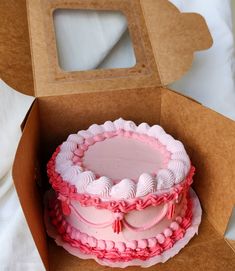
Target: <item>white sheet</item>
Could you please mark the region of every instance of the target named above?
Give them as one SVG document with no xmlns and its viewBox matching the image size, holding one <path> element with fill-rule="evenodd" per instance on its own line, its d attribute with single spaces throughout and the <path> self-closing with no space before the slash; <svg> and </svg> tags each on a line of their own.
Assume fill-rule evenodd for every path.
<svg viewBox="0 0 235 271">
<path fill-rule="evenodd" d="M 26 223 L 14 188 L 12 183 L 11 172 L 11 167 L 18 141 L 20 137 L 20 124 L 24 117 L 33 99 L 29 97 L 16 92 L 1 81 L 0 82 L 0 242 L 1 246 L 0 259 L 0 271 L 44 270 Z M 197 53 L 195 59 L 192 70 L 188 73 L 172 87 L 183 90 L 182 92 L 202 102 L 206 105 L 230 117 L 235 119 L 235 101 L 233 71 L 233 64 L 234 58 L 232 58 L 234 47 L 232 32 L 230 0 L 197 0 L 193 1 L 183 0 L 171 0 L 183 11 L 196 11 L 204 15 L 208 23 L 214 39 L 214 47 L 208 51 Z M 85 56 L 83 64 L 88 68 L 97 66 L 110 67 L 110 65 L 127 65 L 133 61 L 133 53 L 130 48 L 130 42 L 123 27 L 124 23 L 120 21 L 115 25 L 119 26 L 119 34 L 115 36 L 114 28 L 109 28 L 104 31 L 98 27 L 97 22 L 92 25 L 97 36 L 93 36 L 93 43 L 100 48 L 105 48 L 101 55 L 90 55 L 89 46 L 82 51 Z M 95 41 L 95 37 L 101 37 L 113 37 L 104 39 L 103 47 Z M 122 18 L 114 18 L 114 23 Z M 68 37 L 63 41 L 68 43 Z M 74 32 L 69 36 L 73 38 Z M 71 20 L 68 16 L 66 20 Z"/>
</svg>

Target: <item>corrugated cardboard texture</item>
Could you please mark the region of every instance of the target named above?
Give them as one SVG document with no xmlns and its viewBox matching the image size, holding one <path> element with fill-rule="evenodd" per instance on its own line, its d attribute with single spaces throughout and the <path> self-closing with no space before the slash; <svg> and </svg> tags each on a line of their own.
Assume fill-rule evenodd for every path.
<svg viewBox="0 0 235 271">
<path fill-rule="evenodd" d="M 157 270 L 162 271 L 172 271 L 205 270 L 216 271 L 220 270 L 233 271 L 235 268 L 235 259 L 233 251 L 221 237 L 216 232 L 210 224 L 204 215 L 199 231 L 199 235 L 193 238 L 187 246 L 176 256 L 165 263 L 156 265 L 145 269 L 137 267 L 129 267 L 124 270 L 133 271 L 140 270 L 153 271 Z M 96 271 L 111 270 L 123 270 L 118 268 L 111 268 L 98 265 L 94 260 L 81 260 L 67 253 L 63 248 L 56 246 L 53 240 L 50 239 L 49 244 L 50 266 L 50 271 L 68 271 L 87 270 L 91 271 L 96 270 Z"/>
<path fill-rule="evenodd" d="M 197 169 L 195 177 L 194 187 L 199 196 L 204 209 L 207 214 L 210 221 L 219 233 L 223 235 L 224 233 L 235 202 L 235 169 L 234 165 L 235 155 L 235 123 L 213 111 L 206 108 L 180 95 L 167 90 L 162 90 L 162 99 L 161 122 L 168 132 L 181 140 L 186 146 L 193 163 Z"/>
<path fill-rule="evenodd" d="M 180 77 L 188 70 L 192 63 L 194 51 L 211 47 L 212 40 L 204 20 L 200 15 L 192 14 L 182 14 L 171 4 L 167 1 L 163 0 L 145 0 L 141 1 L 135 0 L 89 0 L 85 1 L 79 0 L 56 0 L 52 1 L 44 0 L 30 0 L 28 3 L 28 17 L 30 32 L 36 96 L 47 96 L 72 93 L 97 91 L 97 84 L 101 90 L 129 89 L 130 88 L 158 86 L 167 84 L 174 81 Z M 94 70 L 83 72 L 65 72 L 61 70 L 58 64 L 58 59 L 56 49 L 55 33 L 53 23 L 53 11 L 58 8 L 71 9 L 114 10 L 119 10 L 123 12 L 127 18 L 130 33 L 135 51 L 137 62 L 136 66 L 132 68 L 120 69 Z"/>
<path fill-rule="evenodd" d="M 34 73 L 35 87 L 35 96 L 47 96 L 72 93 L 106 90 L 124 89 L 148 86 L 154 86 L 160 84 L 158 73 L 147 31 L 142 12 L 138 1 L 134 0 L 95 0 L 90 0 L 84 1 L 80 0 L 76 0 L 65 1 L 31 0 L 27 2 L 28 4 L 28 17 L 30 32 L 32 57 Z M 58 8 L 73 9 L 109 10 L 119 10 L 123 12 L 127 18 L 129 29 L 135 52 L 137 63 L 133 68 L 121 69 L 111 69 L 74 72 L 65 72 L 60 69 L 58 65 L 55 37 L 53 22 L 53 11 Z"/>
<path fill-rule="evenodd" d="M 15 187 L 17 191 L 21 205 L 34 240 L 45 266 L 48 266 L 48 257 L 47 250 L 46 235 L 44 227 L 42 205 L 42 195 L 39 195 L 39 187 L 37 186 L 36 173 L 39 145 L 40 132 L 39 129 L 39 118 L 38 105 L 36 100 L 33 106 L 30 113 L 26 124 L 24 128 L 23 134 L 18 147 L 13 167 L 13 176 Z"/>
<path fill-rule="evenodd" d="M 33 95 L 33 81 L 31 61 L 28 30 L 26 9 L 26 5 L 25 0 L 16 1 L 14 0 L 1 0 L 0 3 L 0 59 L 0 76 L 7 84 L 23 93 Z"/>
<path fill-rule="evenodd" d="M 193 52 L 209 48 L 212 44 L 212 39 L 205 21 L 203 17 L 198 14 L 188 13 L 180 13 L 176 7 L 165 0 L 140 0 L 147 26 L 152 46 L 159 72 L 162 85 L 166 85 L 171 83 L 182 77 L 183 74 L 188 71 L 193 61 Z"/>
</svg>

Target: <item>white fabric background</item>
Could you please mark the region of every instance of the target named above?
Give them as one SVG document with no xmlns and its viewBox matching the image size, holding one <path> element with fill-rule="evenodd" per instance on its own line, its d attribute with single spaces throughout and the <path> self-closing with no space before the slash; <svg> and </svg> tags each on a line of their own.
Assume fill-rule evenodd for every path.
<svg viewBox="0 0 235 271">
<path fill-rule="evenodd" d="M 0 242 L 1 246 L 0 255 L 0 271 L 44 270 L 23 215 L 11 178 L 11 168 L 20 134 L 20 125 L 33 99 L 19 93 L 7 86 L 4 82 L 0 81 Z M 214 39 L 213 48 L 207 51 L 197 53 L 192 69 L 180 80 L 171 86 L 176 89 L 180 89 L 182 93 L 191 96 L 206 105 L 225 115 L 235 119 L 235 92 L 233 74 L 233 57 L 234 43 L 232 33 L 232 20 L 229 0 L 197 0 L 193 1 L 183 0 L 171 0 L 183 11 L 193 11 L 201 13 L 206 19 Z M 61 60 L 66 62 L 65 69 L 89 69 L 97 67 L 101 68 L 113 66 L 118 67 L 127 67 L 133 65 L 135 60 L 126 29 L 126 23 L 121 14 L 103 17 L 98 14 L 87 14 L 77 18 L 76 12 L 72 16 L 62 12 L 56 16 L 55 21 L 58 39 L 61 43 L 59 50 L 67 57 Z M 85 47 L 81 44 L 77 35 L 78 30 L 86 43 Z M 229 232 L 230 237 L 235 238 L 234 225 Z M 75 26 L 80 25 L 80 30 Z"/>
</svg>

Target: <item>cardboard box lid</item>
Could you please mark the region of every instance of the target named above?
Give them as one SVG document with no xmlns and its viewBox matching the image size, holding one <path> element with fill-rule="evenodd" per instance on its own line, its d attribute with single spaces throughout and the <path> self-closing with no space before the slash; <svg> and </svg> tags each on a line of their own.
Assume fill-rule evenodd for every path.
<svg viewBox="0 0 235 271">
<path fill-rule="evenodd" d="M 32 60 L 34 76 L 35 96 L 46 96 L 105 90 L 128 89 L 140 87 L 163 86 L 173 82 L 184 74 L 191 66 L 193 59 L 193 53 L 198 50 L 209 48 L 212 43 L 212 39 L 204 19 L 200 15 L 191 13 L 180 13 L 176 7 L 166 0 L 89 0 L 85 1 L 79 0 L 54 0 L 50 1 L 46 0 L 32 0 L 27 1 Z M 133 68 L 82 71 L 74 72 L 65 72 L 59 67 L 57 53 L 53 20 L 53 12 L 58 8 L 63 9 L 117 10 L 123 12 L 127 18 L 130 35 L 132 40 L 137 62 Z"/>
</svg>

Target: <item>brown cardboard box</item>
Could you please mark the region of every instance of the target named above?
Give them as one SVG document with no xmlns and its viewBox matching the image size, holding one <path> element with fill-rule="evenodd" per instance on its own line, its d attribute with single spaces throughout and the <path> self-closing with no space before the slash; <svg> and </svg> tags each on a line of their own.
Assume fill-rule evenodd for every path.
<svg viewBox="0 0 235 271">
<path fill-rule="evenodd" d="M 192 62 L 194 51 L 209 48 L 211 44 L 211 38 L 203 18 L 195 14 L 182 14 L 166 0 L 60 0 L 29 0 L 28 5 L 28 17 L 34 78 L 34 91 L 36 99 L 24 123 L 23 134 L 16 154 L 13 171 L 14 180 L 21 204 L 36 245 L 47 270 L 109 270 L 109 268 L 100 266 L 92 260 L 80 260 L 70 255 L 46 237 L 43 218 L 42 196 L 48 185 L 45 169 L 46 163 L 54 150 L 69 134 L 88 127 L 91 123 L 100 123 L 120 117 L 133 120 L 138 123 L 145 122 L 152 124 L 159 123 L 173 136 L 183 141 L 197 171 L 193 186 L 199 197 L 204 211 L 199 233 L 179 254 L 166 263 L 151 267 L 149 270 L 211 270 L 235 270 L 235 254 L 223 236 L 235 201 L 235 186 L 234 182 L 235 168 L 233 164 L 235 156 L 235 123 L 188 98 L 167 89 L 165 85 L 175 80 L 188 70 Z M 136 67 L 125 69 L 95 70 L 92 71 L 67 73 L 61 70 L 58 65 L 52 17 L 53 10 L 59 8 L 97 9 L 106 10 L 122 10 L 127 17 L 137 61 Z M 133 267 L 126 270 L 136 270 L 139 268 Z"/>
</svg>

